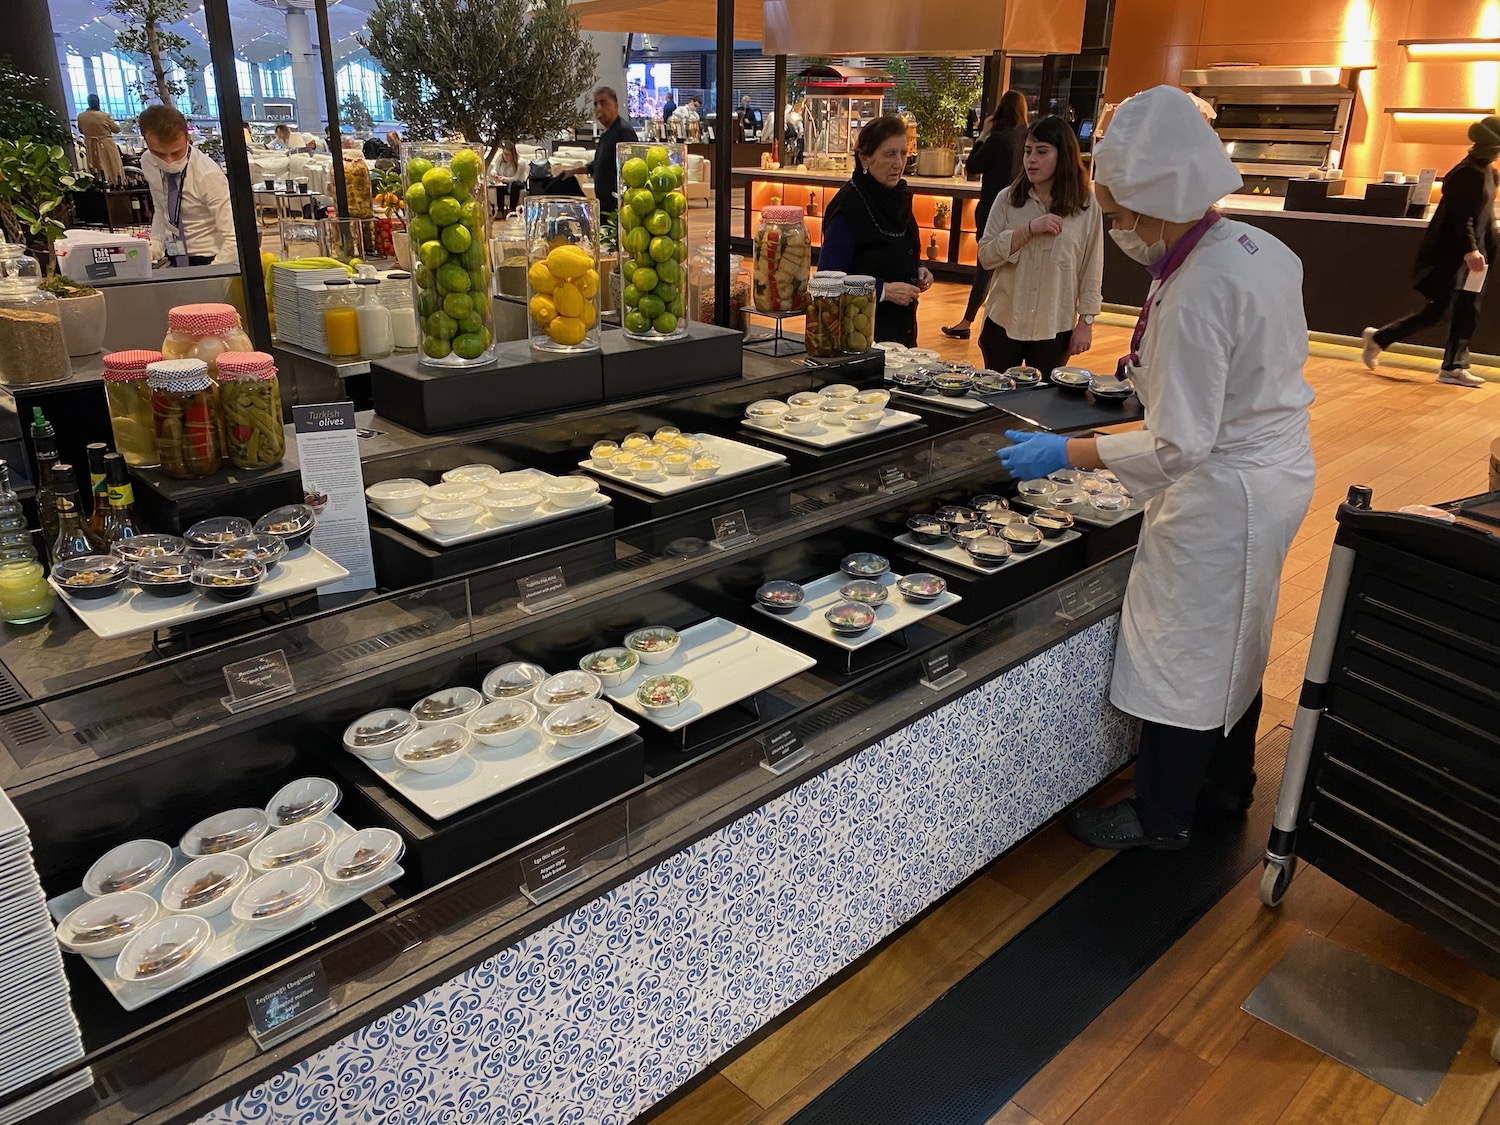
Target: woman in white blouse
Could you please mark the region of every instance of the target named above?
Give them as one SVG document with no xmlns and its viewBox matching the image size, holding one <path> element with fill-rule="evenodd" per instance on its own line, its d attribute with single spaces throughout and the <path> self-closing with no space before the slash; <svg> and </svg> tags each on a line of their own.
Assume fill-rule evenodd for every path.
<svg viewBox="0 0 1500 1125">
<path fill-rule="evenodd" d="M 977 249 L 980 264 L 993 272 L 979 343 L 987 369 L 999 371 L 1025 363 L 1046 373 L 1092 347 L 1092 324 L 1101 307 L 1103 232 L 1101 209 L 1093 199 L 1074 132 L 1056 116 L 1041 119 L 1031 127 L 1025 139 L 1023 173 L 994 203 Z"/>
</svg>

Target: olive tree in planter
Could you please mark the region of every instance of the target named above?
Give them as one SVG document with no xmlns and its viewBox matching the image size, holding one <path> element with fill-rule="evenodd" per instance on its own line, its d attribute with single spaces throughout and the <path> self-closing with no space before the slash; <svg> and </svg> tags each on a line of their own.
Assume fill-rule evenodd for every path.
<svg viewBox="0 0 1500 1125">
<path fill-rule="evenodd" d="M 982 96 L 981 78 L 963 73 L 951 58 L 939 58 L 924 83 L 914 77 L 909 60 L 893 57 L 887 67 L 896 81 L 893 97 L 910 114 L 916 125 L 918 138 L 917 175 L 948 177 L 952 175 L 956 164 L 956 147 L 965 127 L 968 111 Z"/>
<path fill-rule="evenodd" d="M 188 0 L 109 0 L 105 10 L 121 22 L 114 41 L 117 50 L 147 60 L 148 76 L 131 85 L 144 106 L 155 100 L 173 106 L 177 99 L 188 92 L 200 66 L 188 53 L 191 44 L 185 37 L 169 29 L 170 25 L 186 23 L 189 13 Z M 183 80 L 178 80 L 169 71 L 174 65 L 182 70 Z"/>
</svg>

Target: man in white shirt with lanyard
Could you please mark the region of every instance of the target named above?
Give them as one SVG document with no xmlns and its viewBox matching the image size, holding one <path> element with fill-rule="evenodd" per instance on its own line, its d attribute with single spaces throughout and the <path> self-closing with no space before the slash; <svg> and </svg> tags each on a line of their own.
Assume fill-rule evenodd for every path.
<svg viewBox="0 0 1500 1125">
<path fill-rule="evenodd" d="M 137 123 L 147 149 L 140 164 L 152 196 L 154 215 L 150 231 L 153 257 L 161 265 L 178 266 L 239 262 L 227 178 L 217 163 L 192 146 L 183 114 L 169 106 L 154 103 L 142 112 Z"/>
</svg>

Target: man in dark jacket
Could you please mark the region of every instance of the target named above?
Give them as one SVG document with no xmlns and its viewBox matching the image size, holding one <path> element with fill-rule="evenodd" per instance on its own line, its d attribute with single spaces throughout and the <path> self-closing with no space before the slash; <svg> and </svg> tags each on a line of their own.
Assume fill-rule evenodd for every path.
<svg viewBox="0 0 1500 1125">
<path fill-rule="evenodd" d="M 629 122 L 620 112 L 617 94 L 612 88 L 600 86 L 594 93 L 593 104 L 596 120 L 605 128 L 596 143 L 594 159 L 586 164 L 575 165 L 560 172 L 559 177 L 574 176 L 586 170 L 593 179 L 594 191 L 600 215 L 616 212 L 618 179 L 616 160 L 616 146 L 620 143 L 634 142 L 639 139 Z"/>
<path fill-rule="evenodd" d="M 1362 358 L 1369 369 L 1376 369 L 1383 349 L 1439 324 L 1451 314 L 1449 336 L 1437 381 L 1464 387 L 1480 387 L 1485 380 L 1469 371 L 1469 342 L 1477 323 L 1484 274 L 1496 248 L 1494 209 L 1497 183 L 1496 160 L 1500 155 L 1500 117 L 1489 116 L 1471 125 L 1468 137 L 1474 142 L 1468 155 L 1444 177 L 1441 199 L 1417 254 L 1414 288 L 1428 301 L 1423 309 L 1382 328 L 1365 328 Z"/>
</svg>

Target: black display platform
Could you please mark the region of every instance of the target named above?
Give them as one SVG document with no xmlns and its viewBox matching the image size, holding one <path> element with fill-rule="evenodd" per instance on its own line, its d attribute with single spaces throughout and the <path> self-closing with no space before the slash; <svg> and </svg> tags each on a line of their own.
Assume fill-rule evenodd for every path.
<svg viewBox="0 0 1500 1125">
<path fill-rule="evenodd" d="M 384 588 L 397 589 L 505 563 L 541 552 L 561 548 L 614 530 L 614 505 L 589 509 L 511 532 L 443 548 L 389 520 L 378 512 L 371 509 L 370 528 L 377 578 Z M 610 543 L 579 548 L 559 557 L 564 563 L 602 563 L 614 559 Z"/>
<path fill-rule="evenodd" d="M 702 506 L 717 504 L 727 510 L 746 505 L 727 503 L 751 492 L 790 480 L 793 472 L 787 463 L 779 462 L 728 478 L 710 480 L 690 489 L 664 496 L 660 496 L 608 476 L 600 475 L 596 477 L 602 489 L 609 494 L 618 513 L 617 521 L 622 527 L 677 514 Z"/>
<path fill-rule="evenodd" d="M 179 535 L 192 524 L 209 517 L 235 515 L 254 520 L 279 506 L 303 502 L 303 489 L 300 471 L 283 463 L 268 470 L 244 472 L 230 467 L 226 458 L 223 470 L 209 477 L 197 480 L 178 480 L 164 476 L 159 469 L 130 469 L 134 487 L 135 513 L 141 522 L 155 531 Z M 293 439 L 288 432 L 288 445 Z"/>
<path fill-rule="evenodd" d="M 773 432 L 746 425 L 740 427 L 734 438 L 785 455 L 794 474 L 802 476 L 847 465 L 859 460 L 921 441 L 929 436 L 929 429 L 924 423 L 916 422 L 889 430 L 880 431 L 828 448 L 810 446 Z"/>
<path fill-rule="evenodd" d="M 372 363 L 370 374 L 373 400 L 377 414 L 426 435 L 445 432 L 542 413 L 603 402 L 604 396 L 602 365 L 600 352 L 566 355 L 534 351 L 525 340 L 498 344 L 494 364 L 474 368 L 446 369 L 423 366 L 414 355 L 398 356 Z"/>
<path fill-rule="evenodd" d="M 646 776 L 643 739 L 634 733 L 559 766 L 441 821 L 431 820 L 389 789 L 366 765 L 347 752 L 335 755 L 329 765 L 344 787 L 346 818 L 360 824 L 388 827 L 401 833 L 409 845 L 401 863 L 418 885 L 425 888 L 452 877 L 489 858 L 602 805 L 640 785 Z M 478 753 L 503 754 L 503 750 L 478 749 Z"/>
<path fill-rule="evenodd" d="M 740 331 L 688 321 L 686 338 L 656 343 L 633 340 L 623 332 L 604 333 L 601 338 L 601 359 L 603 374 L 603 394 L 606 400 L 628 398 L 675 388 L 740 378 L 743 374 L 743 335 Z"/>
<path fill-rule="evenodd" d="M 1055 433 L 1068 434 L 1143 420 L 1144 409 L 1138 398 L 1133 396 L 1122 402 L 1097 399 L 1090 393 L 1063 392 L 1051 384 L 1037 387 L 982 396 L 982 400 L 1022 421 Z"/>
</svg>

